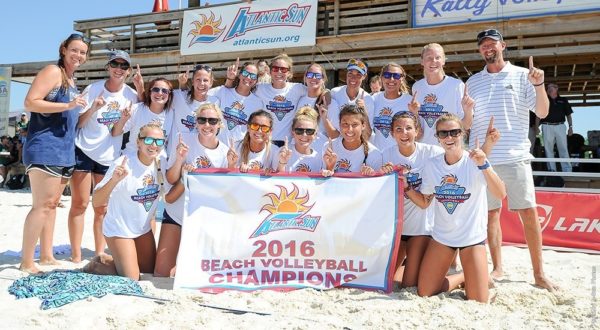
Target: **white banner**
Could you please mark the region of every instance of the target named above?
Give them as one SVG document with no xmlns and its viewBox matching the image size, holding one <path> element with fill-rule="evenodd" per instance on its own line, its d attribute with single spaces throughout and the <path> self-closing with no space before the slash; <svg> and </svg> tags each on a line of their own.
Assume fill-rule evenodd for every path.
<svg viewBox="0 0 600 330">
<path fill-rule="evenodd" d="M 398 178 L 396 174 L 367 178 L 336 178 L 285 176 L 265 176 L 231 173 L 194 173 L 187 176 L 186 213 L 183 225 L 174 287 L 196 289 L 213 292 L 231 289 L 248 291 L 262 289 L 288 290 L 308 287 L 327 289 L 340 286 L 379 290 L 391 292 L 397 251 L 400 240 L 403 197 L 398 191 Z"/>
<path fill-rule="evenodd" d="M 485 21 L 493 21 L 513 18 L 560 14 L 567 14 L 581 12 L 590 12 L 600 10 L 600 1 L 596 0 L 475 0 L 467 0 L 463 1 L 449 0 L 413 0 L 413 27 L 420 27 L 468 22 Z"/>
<path fill-rule="evenodd" d="M 8 135 L 8 121 L 9 117 L 10 95 L 10 85 L 12 73 L 12 67 L 0 67 L 0 135 Z"/>
<path fill-rule="evenodd" d="M 247 51 L 265 49 L 310 46 L 316 45 L 317 0 L 263 0 L 252 2 L 185 11 L 181 36 L 180 49 L 181 55 L 187 55 L 217 53 Z"/>
</svg>

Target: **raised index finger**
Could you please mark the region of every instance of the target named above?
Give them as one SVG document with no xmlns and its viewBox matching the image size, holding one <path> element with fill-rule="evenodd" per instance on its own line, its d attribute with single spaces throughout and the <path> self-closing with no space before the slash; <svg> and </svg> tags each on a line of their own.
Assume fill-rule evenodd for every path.
<svg viewBox="0 0 600 330">
<path fill-rule="evenodd" d="M 493 131 L 494 125 L 494 116 L 491 116 L 490 119 L 488 127 L 488 131 L 489 133 L 492 129 Z"/>
<path fill-rule="evenodd" d="M 128 160 L 127 156 L 124 156 L 122 161 L 121 166 L 124 166 L 122 167 L 126 166 L 127 160 Z"/>
<path fill-rule="evenodd" d="M 534 68 L 533 57 L 534 56 L 529 56 L 529 68 L 530 70 Z"/>
<path fill-rule="evenodd" d="M 178 136 L 178 143 L 181 144 L 183 143 L 181 131 L 180 133 L 179 131 Z"/>
<path fill-rule="evenodd" d="M 240 63 L 239 57 L 237 57 L 235 65 L 235 70 L 237 71 L 238 68 Z"/>
<path fill-rule="evenodd" d="M 288 149 L 288 138 L 289 137 L 285 136 L 284 141 L 284 148 Z"/>
<path fill-rule="evenodd" d="M 476 142 L 475 140 L 476 144 L 476 149 L 480 149 L 480 144 L 479 139 L 480 138 L 476 137 Z"/>
<path fill-rule="evenodd" d="M 413 96 L 411 102 L 414 103 L 416 102 L 417 92 L 418 91 L 414 91 Z"/>
<path fill-rule="evenodd" d="M 231 137 L 229 137 L 229 148 L 232 149 L 233 149 L 234 141 L 233 143 L 233 138 Z"/>
<path fill-rule="evenodd" d="M 137 74 L 141 74 L 140 70 L 141 71 L 139 64 L 137 64 Z"/>
<path fill-rule="evenodd" d="M 468 96 L 467 86 L 465 83 L 464 92 L 464 97 Z"/>
</svg>

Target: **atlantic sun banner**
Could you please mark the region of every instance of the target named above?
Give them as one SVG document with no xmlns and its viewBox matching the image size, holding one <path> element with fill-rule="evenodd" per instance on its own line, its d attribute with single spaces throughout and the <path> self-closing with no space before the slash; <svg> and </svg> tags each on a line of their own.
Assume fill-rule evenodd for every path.
<svg viewBox="0 0 600 330">
<path fill-rule="evenodd" d="M 181 55 L 207 54 L 214 53 L 235 52 L 265 49 L 311 46 L 316 44 L 317 0 L 299 0 L 295 1 L 275 0 L 264 0 L 236 4 L 184 11 L 180 48 Z"/>
<path fill-rule="evenodd" d="M 310 287 L 318 289 L 328 289 L 342 286 L 391 292 L 398 247 L 400 241 L 403 195 L 398 193 L 398 176 L 394 174 L 374 177 L 349 177 L 263 176 L 251 174 L 209 172 L 187 174 L 186 205 L 174 287 L 196 289 L 208 292 L 218 292 L 231 289 L 246 291 L 265 289 L 288 290 Z"/>
</svg>

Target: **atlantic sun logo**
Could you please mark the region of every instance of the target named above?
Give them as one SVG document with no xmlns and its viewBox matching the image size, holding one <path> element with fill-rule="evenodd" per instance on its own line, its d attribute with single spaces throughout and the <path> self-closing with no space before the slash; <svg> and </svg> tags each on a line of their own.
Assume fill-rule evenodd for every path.
<svg viewBox="0 0 600 330">
<path fill-rule="evenodd" d="M 228 130 L 233 130 L 237 126 L 247 126 L 247 119 L 248 115 L 243 111 L 245 108 L 243 104 L 237 101 L 236 101 L 229 107 L 224 107 L 223 116 L 227 123 Z"/>
<path fill-rule="evenodd" d="M 144 177 L 143 182 L 143 188 L 137 189 L 137 195 L 132 195 L 131 198 L 133 201 L 141 203 L 144 207 L 146 211 L 149 211 L 154 201 L 158 198 L 160 187 L 159 185 L 155 183 L 154 177 L 149 174 Z"/>
<path fill-rule="evenodd" d="M 181 122 L 184 127 L 188 128 L 190 132 L 194 131 L 195 129 L 195 117 L 192 115 L 187 115 L 186 118 L 181 119 Z"/>
<path fill-rule="evenodd" d="M 469 193 L 464 194 L 466 189 L 458 184 L 458 178 L 454 175 L 450 174 L 443 177 L 440 186 L 434 186 L 435 198 L 444 206 L 449 214 L 453 214 L 453 213 L 458 205 L 463 203 L 470 198 L 471 194 Z"/>
<path fill-rule="evenodd" d="M 188 47 L 192 46 L 193 44 L 200 43 L 211 43 L 217 40 L 221 35 L 225 31 L 226 25 L 221 27 L 222 20 L 221 17 L 217 20 L 215 20 L 214 12 L 210 11 L 211 14 L 209 18 L 204 14 L 200 14 L 201 20 L 196 20 L 191 23 L 196 27 L 190 31 L 187 36 L 192 35 L 192 39 Z"/>
<path fill-rule="evenodd" d="M 420 178 L 420 174 L 419 173 L 411 172 L 412 167 L 408 164 L 403 164 L 401 165 L 405 170 L 405 178 L 406 176 L 408 187 L 409 185 L 412 190 L 419 190 L 420 187 L 422 183 L 422 178 Z"/>
<path fill-rule="evenodd" d="M 264 205 L 259 212 L 266 211 L 270 214 L 267 216 L 249 238 L 255 238 L 269 233 L 275 231 L 296 229 L 314 232 L 320 220 L 321 216 L 313 216 L 307 214 L 315 204 L 307 205 L 310 199 L 308 191 L 301 197 L 299 189 L 295 184 L 292 184 L 293 188 L 289 193 L 286 187 L 278 185 L 279 190 L 279 194 L 273 193 L 269 193 L 263 196 L 269 198 L 271 202 Z"/>
<path fill-rule="evenodd" d="M 443 110 L 444 106 L 437 103 L 437 96 L 431 92 L 430 94 L 426 95 L 419 111 L 419 116 L 423 118 L 426 121 L 427 125 L 431 128 L 439 117 L 445 113 Z"/>
<path fill-rule="evenodd" d="M 393 109 L 386 107 L 379 111 L 379 116 L 375 116 L 374 121 L 374 125 L 376 129 L 380 131 L 386 139 L 390 134 L 392 122 Z"/>
<path fill-rule="evenodd" d="M 294 106 L 291 101 L 287 100 L 284 96 L 278 95 L 273 98 L 273 100 L 268 102 L 268 105 L 266 105 L 267 110 L 272 111 L 280 122 L 286 115 L 293 110 L 294 110 Z"/>
<path fill-rule="evenodd" d="M 350 172 L 351 164 L 351 163 L 349 160 L 345 159 L 340 159 L 342 160 L 338 160 L 334 168 L 334 171 L 337 172 Z"/>
<path fill-rule="evenodd" d="M 121 117 L 121 113 L 119 103 L 116 101 L 110 101 L 106 106 L 106 111 L 101 112 L 101 117 L 97 118 L 97 122 L 102 125 L 105 125 L 111 131 L 115 123 L 119 121 Z"/>
<path fill-rule="evenodd" d="M 311 170 L 309 166 L 307 164 L 301 163 L 302 164 L 297 165 L 295 169 L 293 169 L 297 172 L 299 172 L 306 173 L 311 172 Z"/>
<path fill-rule="evenodd" d="M 212 164 L 209 158 L 205 156 L 200 156 L 196 158 L 195 163 L 195 167 L 198 169 L 211 168 L 212 166 Z"/>
</svg>

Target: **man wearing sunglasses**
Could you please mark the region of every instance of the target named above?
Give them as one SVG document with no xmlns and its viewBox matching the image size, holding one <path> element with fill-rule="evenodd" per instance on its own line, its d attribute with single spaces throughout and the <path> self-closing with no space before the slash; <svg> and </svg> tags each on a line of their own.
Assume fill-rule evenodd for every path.
<svg viewBox="0 0 600 330">
<path fill-rule="evenodd" d="M 544 72 L 533 65 L 533 58 L 529 56 L 529 68 L 515 66 L 503 58 L 506 45 L 500 32 L 494 29 L 487 29 L 476 35 L 479 52 L 486 63 L 484 69 L 468 79 L 467 86 L 470 96 L 475 100 L 474 115 L 469 147 L 474 148 L 476 137 L 482 142 L 485 138 L 490 118 L 494 118 L 496 127 L 502 136 L 487 157 L 506 186 L 509 209 L 518 212 L 523 223 L 523 227 L 533 266 L 535 284 L 551 291 L 557 288 L 545 275 L 543 270 L 541 229 L 539 225 L 531 165 L 530 143 L 528 137 L 529 111 L 534 112 L 540 118 L 545 118 L 548 113 L 549 104 L 544 85 Z M 492 197 L 488 191 L 488 242 L 494 268 L 491 274 L 492 278 L 500 279 L 503 275 L 501 254 L 502 234 L 500 224 L 501 201 Z"/>
</svg>

